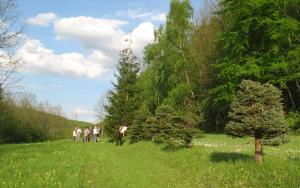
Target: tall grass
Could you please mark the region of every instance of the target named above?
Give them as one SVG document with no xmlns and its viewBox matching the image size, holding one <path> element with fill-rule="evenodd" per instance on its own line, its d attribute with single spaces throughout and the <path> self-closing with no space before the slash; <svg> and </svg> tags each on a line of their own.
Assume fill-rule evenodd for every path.
<svg viewBox="0 0 300 188">
<path fill-rule="evenodd" d="M 150 142 L 143 142 L 132 145 L 126 144 L 118 147 L 111 143 L 104 142 L 92 143 L 74 143 L 69 140 L 31 144 L 13 144 L 0 146 L 0 187 L 156 187 L 271 187 L 300 187 L 300 151 L 298 147 L 300 143 L 300 137 L 293 137 L 290 143 L 277 147 L 265 147 L 265 161 L 263 165 L 256 165 L 254 159 L 254 145 L 252 139 L 234 139 L 221 135 L 207 135 L 206 137 L 196 142 L 194 147 L 190 149 L 171 148 L 164 145 L 156 145 Z"/>
</svg>

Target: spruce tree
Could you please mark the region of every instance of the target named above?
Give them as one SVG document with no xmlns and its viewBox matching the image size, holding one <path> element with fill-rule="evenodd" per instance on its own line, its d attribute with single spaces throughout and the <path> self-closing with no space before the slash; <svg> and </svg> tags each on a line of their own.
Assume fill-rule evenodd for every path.
<svg viewBox="0 0 300 188">
<path fill-rule="evenodd" d="M 129 140 L 130 138 L 130 143 L 135 143 L 141 140 L 143 140 L 147 138 L 147 126 L 146 122 L 147 120 L 150 116 L 151 115 L 148 108 L 146 104 L 142 104 L 140 108 L 137 111 L 134 118 L 133 124 L 130 129 L 130 135 Z"/>
<path fill-rule="evenodd" d="M 267 139 L 274 138 L 282 135 L 286 133 L 288 129 L 284 118 L 284 114 L 282 105 L 281 100 L 281 92 L 276 88 L 272 85 L 267 83 L 263 84 L 249 80 L 243 80 L 239 86 L 239 90 L 236 94 L 231 105 L 231 110 L 228 117 L 232 120 L 227 124 L 225 131 L 226 130 L 228 134 L 236 137 L 253 136 L 255 139 L 255 154 L 257 163 L 261 163 L 263 160 L 263 144 L 262 142 L 264 138 Z"/>
<path fill-rule="evenodd" d="M 154 117 L 148 119 L 147 122 L 149 124 L 148 128 L 148 132 L 151 136 L 153 141 L 158 142 L 163 142 L 167 143 L 171 145 L 183 145 L 187 147 L 191 147 L 193 138 L 201 136 L 201 133 L 197 127 L 196 127 L 200 121 L 195 115 L 191 113 L 187 113 L 183 115 L 177 112 L 169 105 L 160 105 L 156 110 Z"/>
<path fill-rule="evenodd" d="M 106 132 L 113 140 L 117 138 L 118 133 L 118 129 L 121 125 L 125 125 L 130 126 L 133 122 L 133 118 L 135 115 L 135 111 L 138 109 L 139 103 L 137 99 L 137 90 L 136 84 L 137 74 L 139 71 L 139 67 L 136 56 L 135 57 L 131 49 L 132 48 L 125 48 L 120 52 L 120 56 L 119 63 L 117 67 L 118 74 L 115 74 L 118 83 L 114 83 L 114 89 L 110 91 L 108 98 L 108 103 L 105 107 L 107 115 L 104 121 L 105 125 Z"/>
</svg>

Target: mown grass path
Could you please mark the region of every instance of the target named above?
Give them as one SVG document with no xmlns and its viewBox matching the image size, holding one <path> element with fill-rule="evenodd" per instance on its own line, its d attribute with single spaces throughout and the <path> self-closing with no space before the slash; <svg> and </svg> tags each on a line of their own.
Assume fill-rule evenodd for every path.
<svg viewBox="0 0 300 188">
<path fill-rule="evenodd" d="M 190 149 L 171 150 L 163 145 L 156 145 L 149 142 L 143 142 L 132 145 L 126 144 L 120 147 L 116 147 L 111 143 L 74 143 L 69 140 L 31 144 L 18 144 L 0 145 L 0 187 L 106 187 L 118 188 L 127 187 L 136 187 L 140 188 L 149 187 L 157 188 L 166 187 L 254 187 L 283 187 L 296 188 L 300 187 L 300 137 L 292 137 L 290 143 L 279 147 L 265 147 L 265 161 L 263 165 L 259 166 L 255 164 L 253 153 L 254 145 L 252 139 L 233 139 L 223 135 L 206 135 L 206 137 L 195 142 L 196 146 Z"/>
</svg>

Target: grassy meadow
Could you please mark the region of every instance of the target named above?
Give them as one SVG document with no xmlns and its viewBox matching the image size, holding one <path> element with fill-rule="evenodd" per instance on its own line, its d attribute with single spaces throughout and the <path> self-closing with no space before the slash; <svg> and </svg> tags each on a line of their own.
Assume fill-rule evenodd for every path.
<svg viewBox="0 0 300 188">
<path fill-rule="evenodd" d="M 300 136 L 292 137 L 290 143 L 277 147 L 264 147 L 265 155 L 265 161 L 263 165 L 256 165 L 254 159 L 254 144 L 252 138 L 242 139 L 235 139 L 222 135 L 206 135 L 206 137 L 195 141 L 195 146 L 190 149 L 178 149 L 170 148 L 165 145 L 157 145 L 150 142 L 141 142 L 137 144 L 130 145 L 126 143 L 122 146 L 117 147 L 112 143 L 103 142 L 93 143 L 74 143 L 70 140 L 63 140 L 31 144 L 14 144 L 0 145 L 0 187 L 92 187 L 117 187 L 151 187 L 155 188 L 168 187 L 248 187 L 282 187 L 295 188 L 300 187 Z"/>
</svg>

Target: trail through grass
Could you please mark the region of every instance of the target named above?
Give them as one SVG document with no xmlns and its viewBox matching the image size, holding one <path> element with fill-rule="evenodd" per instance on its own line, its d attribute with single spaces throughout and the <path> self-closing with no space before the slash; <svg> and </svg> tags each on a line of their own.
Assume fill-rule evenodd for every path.
<svg viewBox="0 0 300 188">
<path fill-rule="evenodd" d="M 111 143 L 74 143 L 69 140 L 31 144 L 20 144 L 0 145 L 0 187 L 106 187 L 160 187 L 266 187 L 300 187 L 300 137 L 293 137 L 290 143 L 277 147 L 265 147 L 265 163 L 260 166 L 256 165 L 254 159 L 254 144 L 252 139 L 233 139 L 223 135 L 206 135 L 206 137 L 195 142 L 196 146 L 191 149 L 183 149 L 173 150 L 163 145 L 157 145 L 150 142 L 143 142 L 132 145 L 126 144 L 118 148 Z"/>
</svg>

